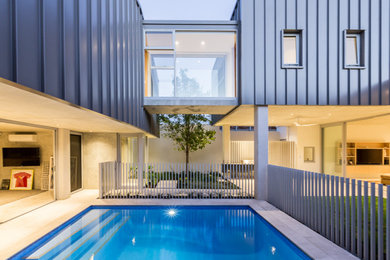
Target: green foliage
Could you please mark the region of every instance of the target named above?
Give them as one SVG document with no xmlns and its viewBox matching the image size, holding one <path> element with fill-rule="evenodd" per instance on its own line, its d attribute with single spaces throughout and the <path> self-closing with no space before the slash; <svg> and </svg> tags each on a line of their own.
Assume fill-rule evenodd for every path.
<svg viewBox="0 0 390 260">
<path fill-rule="evenodd" d="M 184 151 L 186 154 L 186 163 L 190 162 L 189 161 L 189 153 L 197 151 L 205 148 L 207 144 L 209 144 L 215 140 L 216 131 L 205 128 L 205 125 L 211 123 L 207 117 L 203 115 L 160 115 L 159 117 L 163 136 L 171 139 L 175 144 L 178 151 Z"/>
<path fill-rule="evenodd" d="M 148 182 L 147 187 L 150 188 L 156 188 L 159 181 L 168 180 L 173 180 L 177 181 L 177 186 L 174 188 L 181 189 L 239 189 L 239 187 L 232 183 L 227 180 L 220 180 L 221 175 L 217 172 L 209 172 L 205 173 L 193 171 L 185 172 L 186 171 L 176 172 L 169 172 L 171 171 L 163 172 L 159 172 L 149 171 L 147 177 Z"/>
</svg>

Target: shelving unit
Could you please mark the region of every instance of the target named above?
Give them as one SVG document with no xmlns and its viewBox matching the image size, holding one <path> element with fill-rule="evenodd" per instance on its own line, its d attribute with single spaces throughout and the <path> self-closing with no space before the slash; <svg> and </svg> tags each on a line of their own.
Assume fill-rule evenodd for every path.
<svg viewBox="0 0 390 260">
<path fill-rule="evenodd" d="M 351 142 L 347 142 L 346 145 L 346 160 L 347 166 L 349 166 L 356 165 L 357 155 L 357 149 L 383 149 L 383 152 L 382 165 L 390 165 L 390 143 L 367 143 Z M 342 145 L 340 142 L 337 147 L 337 161 L 338 165 L 342 165 L 342 158 L 343 152 Z"/>
</svg>

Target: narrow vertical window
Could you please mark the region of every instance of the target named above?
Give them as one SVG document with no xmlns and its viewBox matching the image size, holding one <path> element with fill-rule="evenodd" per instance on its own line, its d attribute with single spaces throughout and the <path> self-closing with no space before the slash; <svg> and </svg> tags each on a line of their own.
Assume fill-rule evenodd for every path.
<svg viewBox="0 0 390 260">
<path fill-rule="evenodd" d="M 358 68 L 364 68 L 364 31 L 354 30 L 346 30 L 345 32 L 344 43 L 344 68 L 349 69 Z"/>
<path fill-rule="evenodd" d="M 302 40 L 301 31 L 291 30 L 284 30 L 282 33 L 282 68 L 301 68 L 302 66 L 302 56 L 301 58 L 302 49 L 301 51 L 302 45 Z"/>
<path fill-rule="evenodd" d="M 347 36 L 346 39 L 346 64 L 349 65 L 355 65 L 355 66 L 359 64 L 358 57 L 358 51 L 357 40 L 357 36 Z"/>
<path fill-rule="evenodd" d="M 289 65 L 294 65 L 298 64 L 297 61 L 297 37 L 295 36 L 284 36 L 284 64 Z"/>
</svg>

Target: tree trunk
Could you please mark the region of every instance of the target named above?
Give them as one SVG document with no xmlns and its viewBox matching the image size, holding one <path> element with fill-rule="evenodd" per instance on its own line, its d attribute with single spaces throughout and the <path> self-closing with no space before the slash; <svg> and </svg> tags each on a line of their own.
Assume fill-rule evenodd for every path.
<svg viewBox="0 0 390 260">
<path fill-rule="evenodd" d="M 189 157 L 189 150 L 187 145 L 185 152 L 186 158 L 186 174 L 188 177 L 188 171 Z"/>
</svg>

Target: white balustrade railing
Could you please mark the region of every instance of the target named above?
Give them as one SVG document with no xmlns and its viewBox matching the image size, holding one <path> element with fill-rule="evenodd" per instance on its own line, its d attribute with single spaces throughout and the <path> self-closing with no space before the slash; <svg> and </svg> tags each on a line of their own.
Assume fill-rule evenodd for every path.
<svg viewBox="0 0 390 260">
<path fill-rule="evenodd" d="M 381 184 L 336 176 L 310 172 L 284 167 L 268 165 L 268 188 L 268 201 L 278 208 L 345 249 L 363 259 L 390 259 L 390 206 L 386 199 L 390 196 L 390 189 L 386 186 Z"/>
<path fill-rule="evenodd" d="M 250 164 L 190 164 L 176 163 L 150 163 L 140 167 L 135 163 L 111 162 L 100 163 L 100 198 L 108 199 L 137 198 L 185 198 L 200 199 L 204 198 L 227 199 L 225 198 L 235 199 L 254 198 L 254 166 Z"/>
</svg>

